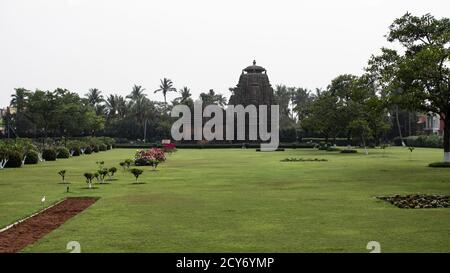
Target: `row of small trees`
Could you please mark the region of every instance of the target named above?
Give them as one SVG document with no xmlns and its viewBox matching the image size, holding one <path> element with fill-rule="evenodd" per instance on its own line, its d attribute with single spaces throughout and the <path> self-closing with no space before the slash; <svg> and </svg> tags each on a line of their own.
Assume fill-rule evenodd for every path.
<svg viewBox="0 0 450 273">
<path fill-rule="evenodd" d="M 85 154 L 91 154 L 112 149 L 115 140 L 108 138 L 93 138 L 89 137 L 67 142 L 65 144 L 56 142 L 51 144 L 45 143 L 43 144 L 34 142 L 30 139 L 0 140 L 0 169 L 7 168 L 18 168 L 26 164 L 37 164 L 43 161 L 54 161 L 58 159 L 66 159 L 72 156 L 79 156 Z"/>
</svg>

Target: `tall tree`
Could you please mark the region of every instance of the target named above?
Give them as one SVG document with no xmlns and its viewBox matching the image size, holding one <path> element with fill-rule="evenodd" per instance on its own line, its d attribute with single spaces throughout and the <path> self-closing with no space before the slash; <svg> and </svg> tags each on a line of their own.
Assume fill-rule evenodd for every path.
<svg viewBox="0 0 450 273">
<path fill-rule="evenodd" d="M 224 106 L 226 105 L 227 101 L 227 100 L 222 94 L 214 93 L 216 92 L 212 89 L 210 89 L 207 93 L 203 93 L 203 91 L 200 95 L 200 99 L 203 101 L 203 105 L 204 107 L 211 104 L 215 104 L 223 107 Z"/>
<path fill-rule="evenodd" d="M 419 17 L 406 13 L 391 24 L 387 38 L 388 42 L 397 42 L 402 48 L 401 52 L 391 49 L 382 49 L 381 56 L 373 56 L 369 62 L 369 70 L 376 71 L 380 76 L 378 80 L 387 84 L 386 90 L 394 104 L 400 105 L 407 109 L 434 113 L 439 115 L 444 122 L 444 162 L 450 162 L 450 41 L 450 18 L 435 19 L 430 13 Z"/>
<path fill-rule="evenodd" d="M 173 87 L 173 82 L 169 79 L 165 78 L 160 80 L 160 84 L 159 89 L 155 90 L 154 93 L 161 92 L 163 93 L 164 98 L 164 102 L 167 108 L 167 104 L 166 97 L 168 92 L 176 92 L 176 88 Z"/>
<path fill-rule="evenodd" d="M 102 103 L 104 100 L 102 95 L 100 94 L 102 93 L 99 89 L 95 88 L 91 88 L 85 96 L 87 97 L 88 101 L 91 105 L 95 106 L 98 104 Z"/>
</svg>

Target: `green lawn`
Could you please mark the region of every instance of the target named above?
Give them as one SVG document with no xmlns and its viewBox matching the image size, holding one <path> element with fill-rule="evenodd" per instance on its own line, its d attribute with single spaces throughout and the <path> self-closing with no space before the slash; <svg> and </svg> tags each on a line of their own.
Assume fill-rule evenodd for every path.
<svg viewBox="0 0 450 273">
<path fill-rule="evenodd" d="M 381 150 L 370 150 L 370 154 L 349 154 L 301 149 L 267 153 L 250 150 L 179 150 L 154 172 L 147 166 L 141 180 L 146 184 L 133 184 L 133 175 L 120 171 L 116 175 L 118 180 L 91 190 L 87 189 L 82 174 L 97 169 L 95 161 L 104 160 L 107 166 L 117 166 L 120 161 L 133 156 L 135 150 L 115 150 L 93 155 L 42 163 L 36 166 L 26 166 L 20 169 L 0 170 L 0 227 L 39 210 L 41 197 L 45 195 L 50 204 L 67 196 L 101 196 L 97 203 L 36 243 L 26 248 L 24 252 L 65 252 L 68 241 L 79 241 L 83 252 L 368 252 L 365 245 L 370 241 L 380 241 L 382 252 L 450 252 L 450 209 L 400 209 L 374 198 L 378 195 L 418 193 L 437 193 L 450 194 L 450 169 L 435 169 L 427 167 L 427 163 L 441 160 L 442 151 L 437 149 L 415 149 L 410 160 L 410 152 L 403 148 L 388 148 L 384 157 Z M 285 157 L 326 158 L 328 162 L 279 162 Z M 60 179 L 57 173 L 60 169 L 67 169 L 71 192 L 67 195 L 65 185 L 58 184 Z"/>
</svg>

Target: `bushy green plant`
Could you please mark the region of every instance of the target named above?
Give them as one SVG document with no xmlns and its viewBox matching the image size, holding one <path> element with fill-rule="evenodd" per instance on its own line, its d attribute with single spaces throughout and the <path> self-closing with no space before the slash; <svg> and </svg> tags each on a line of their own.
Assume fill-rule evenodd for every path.
<svg viewBox="0 0 450 273">
<path fill-rule="evenodd" d="M 99 151 L 107 151 L 107 145 L 106 144 L 102 144 L 97 147 L 99 147 Z"/>
<path fill-rule="evenodd" d="M 18 168 L 22 166 L 22 159 L 23 161 L 22 155 L 20 152 L 16 151 L 13 150 L 8 153 L 8 160 L 5 166 L 7 168 Z"/>
<path fill-rule="evenodd" d="M 109 172 L 109 170 L 108 169 L 104 168 L 97 171 L 98 176 L 96 176 L 98 179 L 100 183 L 104 183 L 106 175 L 107 176 Z"/>
<path fill-rule="evenodd" d="M 99 170 L 103 169 L 104 167 L 105 162 L 103 161 L 97 161 L 96 163 L 97 165 Z"/>
<path fill-rule="evenodd" d="M 143 170 L 135 168 L 133 168 L 129 171 L 132 173 L 136 180 L 136 184 L 138 181 L 139 176 L 143 173 Z"/>
<path fill-rule="evenodd" d="M 435 163 L 431 163 L 430 162 L 429 167 L 438 168 L 450 168 L 450 162 L 433 162 Z"/>
<path fill-rule="evenodd" d="M 330 152 L 337 151 L 341 151 L 341 149 L 333 146 L 330 146 L 325 150 Z"/>
<path fill-rule="evenodd" d="M 100 151 L 99 146 L 100 145 L 95 145 L 92 147 L 92 150 L 94 153 L 98 153 Z"/>
<path fill-rule="evenodd" d="M 124 162 L 127 169 L 129 169 L 133 162 L 134 161 L 130 159 L 126 159 Z"/>
<path fill-rule="evenodd" d="M 57 158 L 66 159 L 70 157 L 70 153 L 68 149 L 64 147 L 59 147 L 56 152 L 57 154 Z"/>
<path fill-rule="evenodd" d="M 55 161 L 57 157 L 56 151 L 55 150 L 51 148 L 46 148 L 48 149 L 44 149 L 42 153 L 42 158 L 46 161 Z"/>
<path fill-rule="evenodd" d="M 410 136 L 406 138 L 406 142 L 408 146 L 421 147 L 438 148 L 442 148 L 443 146 L 443 140 L 442 136 L 432 134 L 430 135 Z"/>
<path fill-rule="evenodd" d="M 109 173 L 111 177 L 113 177 L 117 171 L 117 168 L 116 167 L 113 167 L 109 168 Z"/>
<path fill-rule="evenodd" d="M 80 156 L 81 154 L 81 149 L 78 147 L 74 147 L 70 149 L 70 152 L 71 156 Z"/>
<path fill-rule="evenodd" d="M 33 150 L 29 150 L 26 155 L 25 164 L 37 164 L 39 161 L 39 156 L 38 152 L 37 152 Z"/>
<path fill-rule="evenodd" d="M 66 170 L 62 169 L 64 170 L 61 170 L 57 173 L 61 176 L 62 180 L 62 183 L 65 183 L 65 180 Z"/>
<path fill-rule="evenodd" d="M 340 153 L 349 154 L 358 153 L 358 151 L 353 149 L 346 149 L 341 151 L 340 152 Z"/>
<path fill-rule="evenodd" d="M 86 155 L 92 154 L 92 152 L 93 152 L 91 147 L 89 146 L 85 148 L 84 154 L 88 154 Z"/>
<path fill-rule="evenodd" d="M 84 177 L 86 178 L 86 182 L 88 185 L 89 189 L 93 188 L 92 187 L 92 181 L 94 178 L 95 177 L 93 173 L 84 173 Z"/>
</svg>

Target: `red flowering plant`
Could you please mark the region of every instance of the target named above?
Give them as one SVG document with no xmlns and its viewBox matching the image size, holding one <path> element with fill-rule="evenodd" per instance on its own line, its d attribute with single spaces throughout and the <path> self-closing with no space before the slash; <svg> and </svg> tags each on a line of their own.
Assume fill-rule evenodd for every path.
<svg viewBox="0 0 450 273">
<path fill-rule="evenodd" d="M 176 147 L 175 143 L 165 143 L 164 145 L 163 143 L 163 148 L 164 152 L 171 154 L 172 153 L 176 151 Z"/>
<path fill-rule="evenodd" d="M 156 169 L 156 168 L 160 163 L 165 161 L 166 159 L 165 154 L 163 150 L 158 148 L 151 148 L 153 149 L 145 150 L 138 150 L 135 155 L 135 165 L 138 166 L 151 166 Z"/>
</svg>

